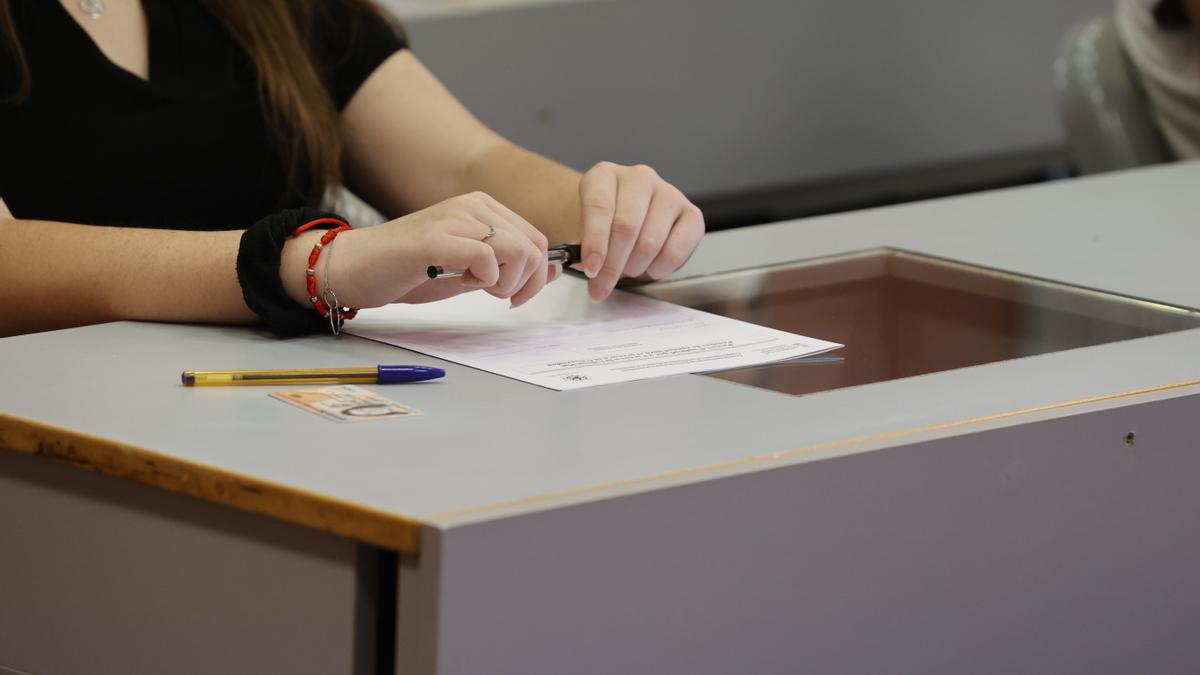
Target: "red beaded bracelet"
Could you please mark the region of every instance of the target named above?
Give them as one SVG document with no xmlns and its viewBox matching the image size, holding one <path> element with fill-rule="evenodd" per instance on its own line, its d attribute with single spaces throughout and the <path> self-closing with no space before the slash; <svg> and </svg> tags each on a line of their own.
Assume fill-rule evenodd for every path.
<svg viewBox="0 0 1200 675">
<path fill-rule="evenodd" d="M 337 334 L 344 321 L 356 317 L 357 308 L 343 307 L 337 301 L 336 294 L 327 286 L 323 297 L 317 296 L 316 265 L 322 251 L 327 246 L 342 232 L 353 228 L 347 223 L 337 218 L 325 217 L 310 221 L 296 228 L 290 235 L 295 236 L 320 225 L 334 225 L 317 242 L 310 253 L 306 270 L 306 288 L 313 306 L 321 316 L 329 319 L 334 333 Z"/>
</svg>

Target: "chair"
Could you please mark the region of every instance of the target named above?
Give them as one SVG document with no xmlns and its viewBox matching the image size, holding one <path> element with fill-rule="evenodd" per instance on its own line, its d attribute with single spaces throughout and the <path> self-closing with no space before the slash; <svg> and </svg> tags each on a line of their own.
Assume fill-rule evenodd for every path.
<svg viewBox="0 0 1200 675">
<path fill-rule="evenodd" d="M 1069 153 L 1077 171 L 1083 175 L 1171 161 L 1174 159 L 1156 123 L 1138 72 L 1126 53 L 1119 38 L 1114 20 L 1110 17 L 1097 17 L 1079 23 L 1068 30 L 1061 43 L 1055 65 L 1055 86 L 1067 136 Z"/>
</svg>

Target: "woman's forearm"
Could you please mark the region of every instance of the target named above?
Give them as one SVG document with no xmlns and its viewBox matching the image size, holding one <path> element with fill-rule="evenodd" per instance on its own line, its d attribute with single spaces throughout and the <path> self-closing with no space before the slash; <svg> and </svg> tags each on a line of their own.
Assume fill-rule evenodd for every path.
<svg viewBox="0 0 1200 675">
<path fill-rule="evenodd" d="M 388 58 L 363 84 L 344 110 L 340 132 L 346 147 L 345 160 L 346 177 L 353 190 L 389 217 L 397 217 L 476 190 L 488 194 L 527 219 L 556 243 L 578 241 L 581 229 L 578 199 L 580 173 L 518 147 L 484 126 L 407 50 Z"/>
<path fill-rule="evenodd" d="M 703 214 L 680 191 L 647 166 L 623 166 L 603 161 L 583 174 L 514 145 L 483 125 L 407 50 L 388 58 L 362 85 L 343 111 L 340 132 L 345 143 L 344 162 L 349 185 L 378 209 L 394 217 L 464 194 L 485 193 L 533 224 L 553 244 L 580 242 L 584 256 L 577 267 L 591 278 L 588 292 L 594 301 L 604 300 L 621 277 L 664 278 L 684 263 L 704 236 Z"/>
<path fill-rule="evenodd" d="M 236 259 L 241 231 L 200 232 L 102 227 L 0 217 L 0 301 L 6 309 L 0 315 L 0 336 L 118 320 L 140 320 L 221 323 L 246 323 L 256 318 L 244 304 L 236 272 Z"/>
<path fill-rule="evenodd" d="M 481 151 L 468 165 L 463 176 L 462 192 L 481 191 L 489 194 L 523 216 L 546 235 L 552 245 L 579 242 L 582 234 L 579 188 L 580 175 L 577 171 L 503 140 Z"/>
</svg>

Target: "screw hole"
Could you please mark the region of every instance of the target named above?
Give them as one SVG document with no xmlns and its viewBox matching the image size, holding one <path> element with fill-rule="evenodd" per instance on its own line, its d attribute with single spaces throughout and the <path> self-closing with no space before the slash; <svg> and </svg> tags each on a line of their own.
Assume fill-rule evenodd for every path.
<svg viewBox="0 0 1200 675">
<path fill-rule="evenodd" d="M 1133 447 L 1135 443 L 1135 434 L 1132 430 L 1126 434 L 1124 438 L 1124 442 L 1127 447 Z"/>
</svg>

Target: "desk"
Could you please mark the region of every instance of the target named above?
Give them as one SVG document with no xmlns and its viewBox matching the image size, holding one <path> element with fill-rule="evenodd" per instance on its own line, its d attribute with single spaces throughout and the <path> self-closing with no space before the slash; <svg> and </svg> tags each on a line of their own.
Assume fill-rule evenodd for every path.
<svg viewBox="0 0 1200 675">
<path fill-rule="evenodd" d="M 0 594 L 0 665 L 36 673 L 175 672 L 373 672 L 390 661 L 388 632 L 394 629 L 398 673 L 1181 672 L 1200 661 L 1200 455 L 1193 422 L 1200 410 L 1200 331 L 1194 330 L 792 398 L 699 375 L 556 393 L 448 363 L 445 382 L 386 390 L 426 415 L 387 423 L 336 425 L 271 400 L 261 388 L 183 389 L 174 380 L 182 368 L 318 366 L 429 359 L 358 339 L 307 338 L 280 342 L 244 329 L 119 323 L 0 340 L 0 445 L 22 451 L 0 455 Z M 720 233 L 708 237 L 681 277 L 885 245 L 1195 308 L 1200 306 L 1200 233 L 1194 208 L 1199 162 Z M 46 456 L 109 474 L 79 471 Z"/>
</svg>

